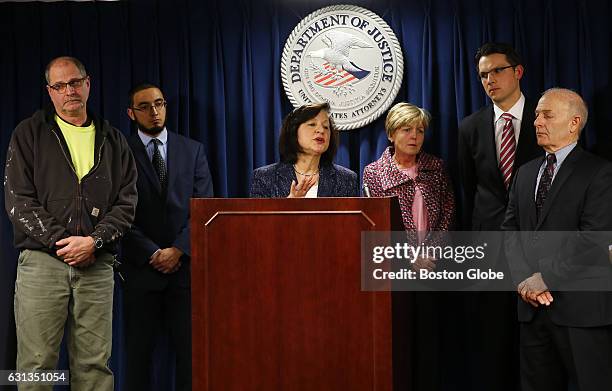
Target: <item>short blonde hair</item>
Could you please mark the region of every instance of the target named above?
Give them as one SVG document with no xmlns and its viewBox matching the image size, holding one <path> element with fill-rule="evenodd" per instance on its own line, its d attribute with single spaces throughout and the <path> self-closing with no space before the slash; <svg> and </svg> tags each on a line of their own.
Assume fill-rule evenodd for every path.
<svg viewBox="0 0 612 391">
<path fill-rule="evenodd" d="M 430 113 L 426 110 L 410 103 L 405 102 L 401 102 L 394 105 L 388 112 L 385 123 L 385 128 L 388 138 L 391 138 L 398 129 L 405 127 L 417 126 L 421 125 L 426 129 L 429 125 L 431 118 Z"/>
</svg>

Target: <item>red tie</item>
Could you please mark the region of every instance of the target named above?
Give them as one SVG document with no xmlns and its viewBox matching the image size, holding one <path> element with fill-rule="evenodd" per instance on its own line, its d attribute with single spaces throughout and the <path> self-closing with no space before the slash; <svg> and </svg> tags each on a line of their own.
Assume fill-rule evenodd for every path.
<svg viewBox="0 0 612 391">
<path fill-rule="evenodd" d="M 512 122 L 513 116 L 508 113 L 502 113 L 501 118 L 506 121 L 503 128 L 500 152 L 499 166 L 506 189 L 508 189 L 511 181 L 516 147 L 516 143 L 513 124 Z"/>
</svg>

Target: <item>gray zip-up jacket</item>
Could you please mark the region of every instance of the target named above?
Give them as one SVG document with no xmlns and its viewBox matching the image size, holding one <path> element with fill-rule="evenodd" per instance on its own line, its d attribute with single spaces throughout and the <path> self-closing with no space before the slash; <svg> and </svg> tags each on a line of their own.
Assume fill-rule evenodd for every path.
<svg viewBox="0 0 612 391">
<path fill-rule="evenodd" d="M 62 238 L 75 235 L 81 236 L 94 235 L 102 239 L 107 250 L 114 251 L 117 240 L 130 228 L 134 217 L 137 200 L 136 180 L 137 174 L 134 159 L 124 136 L 107 122 L 88 112 L 89 117 L 94 121 L 96 132 L 95 136 L 94 165 L 90 172 L 79 181 L 65 140 L 54 118 L 55 113 L 52 109 L 36 111 L 33 116 L 21 122 L 14 131 L 8 148 L 4 180 L 5 206 L 14 228 L 14 244 L 18 249 L 37 249 L 52 253 L 56 248 L 55 243 Z"/>
</svg>

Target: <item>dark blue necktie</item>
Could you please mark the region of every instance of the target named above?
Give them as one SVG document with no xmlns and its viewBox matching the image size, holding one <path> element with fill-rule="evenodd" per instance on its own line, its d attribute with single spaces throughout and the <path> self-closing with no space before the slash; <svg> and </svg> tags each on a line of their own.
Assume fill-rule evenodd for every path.
<svg viewBox="0 0 612 391">
<path fill-rule="evenodd" d="M 536 194 L 536 207 L 537 215 L 538 219 L 539 219 L 542 208 L 545 202 L 552 183 L 553 175 L 556 162 L 556 158 L 555 154 L 547 154 L 546 161 L 546 166 L 540 180 Z"/>
<path fill-rule="evenodd" d="M 158 139 L 153 139 L 152 141 L 154 148 L 152 159 L 152 163 L 158 177 L 162 190 L 165 191 L 167 184 L 167 178 L 166 165 L 164 160 L 159 150 L 159 146 L 163 143 Z"/>
</svg>

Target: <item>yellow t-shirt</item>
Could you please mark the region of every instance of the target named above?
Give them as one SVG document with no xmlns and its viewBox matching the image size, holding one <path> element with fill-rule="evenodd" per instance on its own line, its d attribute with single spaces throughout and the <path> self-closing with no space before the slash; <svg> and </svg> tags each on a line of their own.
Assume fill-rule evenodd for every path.
<svg viewBox="0 0 612 391">
<path fill-rule="evenodd" d="M 78 177 L 79 181 L 90 171 L 94 164 L 95 132 L 95 126 L 93 120 L 89 126 L 83 127 L 75 126 L 64 121 L 56 114 L 55 119 L 67 143 L 70 155 Z"/>
</svg>

